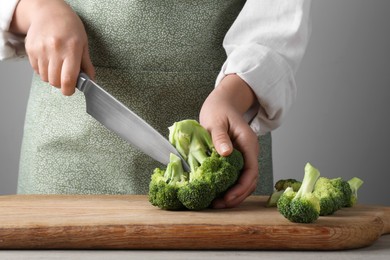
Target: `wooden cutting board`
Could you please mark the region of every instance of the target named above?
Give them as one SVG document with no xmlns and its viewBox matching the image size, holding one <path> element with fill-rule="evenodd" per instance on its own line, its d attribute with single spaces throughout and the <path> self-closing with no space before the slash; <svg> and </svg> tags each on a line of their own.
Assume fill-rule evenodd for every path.
<svg viewBox="0 0 390 260">
<path fill-rule="evenodd" d="M 149 203 L 146 196 L 122 195 L 118 196 L 106 195 L 88 195 L 84 196 L 66 195 L 12 195 L 10 196 L 0 196 L 0 249 L 233 249 L 258 250 L 267 249 L 290 250 L 335 250 L 365 247 L 372 244 L 382 235 L 390 232 L 390 207 L 360 205 L 340 210 L 333 216 L 321 217 L 315 224 L 300 224 L 292 223 L 282 217 L 275 208 L 265 208 L 266 197 L 252 196 L 237 208 L 218 210 L 211 209 L 198 212 L 184 211 L 177 212 L 160 210 Z"/>
</svg>

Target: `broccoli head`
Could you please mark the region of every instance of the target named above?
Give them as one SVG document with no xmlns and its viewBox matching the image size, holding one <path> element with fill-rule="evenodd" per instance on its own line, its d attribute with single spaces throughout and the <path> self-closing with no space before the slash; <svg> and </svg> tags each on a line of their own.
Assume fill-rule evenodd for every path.
<svg viewBox="0 0 390 260">
<path fill-rule="evenodd" d="M 200 210 L 208 207 L 215 198 L 224 194 L 237 181 L 244 164 L 242 153 L 235 149 L 229 156 L 224 157 L 218 154 L 213 146 L 211 137 L 207 130 L 194 120 L 184 120 L 179 122 L 175 122 L 169 129 L 169 140 L 176 148 L 189 165 L 191 170 L 188 174 L 184 172 L 180 159 L 177 157 L 171 157 L 171 161 L 168 165 L 166 171 L 156 168 L 152 176 L 149 191 L 150 203 L 163 209 L 176 209 L 173 207 L 167 207 L 165 204 L 171 205 L 171 201 L 176 201 L 177 209 L 185 208 L 191 210 Z M 168 180 L 176 180 L 176 174 L 173 174 L 171 168 L 177 164 L 180 164 L 183 177 L 183 181 L 176 181 L 173 186 Z M 173 188 L 171 197 L 166 195 L 166 188 L 167 184 Z M 155 203 L 157 195 L 161 198 L 158 203 Z M 166 198 L 169 201 L 163 203 Z M 162 192 L 158 191 L 162 188 Z M 162 178 L 163 183 L 160 183 Z M 164 198 L 161 194 L 165 195 Z M 163 177 L 157 177 L 163 175 Z"/>
<path fill-rule="evenodd" d="M 305 167 L 305 173 L 302 182 L 301 186 L 297 192 L 294 192 L 293 188 L 289 187 L 285 190 L 279 199 L 277 203 L 277 207 L 280 213 L 286 218 L 292 222 L 301 223 L 311 223 L 317 220 L 319 216 L 320 210 L 320 204 L 319 200 L 312 192 L 315 184 L 320 175 L 319 171 L 310 164 L 308 162 Z"/>
</svg>

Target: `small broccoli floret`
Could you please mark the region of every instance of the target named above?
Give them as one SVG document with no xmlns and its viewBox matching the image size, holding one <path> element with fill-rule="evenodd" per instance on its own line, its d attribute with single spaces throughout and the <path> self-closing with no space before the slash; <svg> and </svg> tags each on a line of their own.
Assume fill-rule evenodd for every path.
<svg viewBox="0 0 390 260">
<path fill-rule="evenodd" d="M 284 191 L 283 191 L 277 202 L 277 207 L 279 212 L 286 218 L 290 220 L 292 219 L 291 202 L 294 198 L 296 194 L 291 187 L 289 187 Z"/>
<path fill-rule="evenodd" d="M 321 208 L 320 215 L 323 216 L 327 215 L 331 215 L 338 210 L 348 205 L 351 198 L 352 192 L 351 188 L 347 181 L 346 181 L 341 178 L 334 178 L 332 179 L 324 177 L 320 177 L 316 184 L 314 188 L 313 194 L 317 196 L 320 200 L 320 204 Z"/>
<path fill-rule="evenodd" d="M 318 198 L 314 196 L 312 192 L 315 184 L 320 175 L 319 171 L 310 164 L 308 162 L 305 167 L 305 172 L 300 189 L 295 193 L 292 188 L 288 187 L 279 199 L 277 205 L 279 212 L 286 218 L 292 222 L 301 223 L 311 223 L 317 220 L 319 216 L 320 210 L 320 204 Z"/>
<path fill-rule="evenodd" d="M 173 180 L 177 179 L 176 172 L 171 170 L 176 163 L 181 165 L 179 170 L 183 172 L 180 159 L 176 155 L 175 162 L 168 163 L 167 170 L 162 174 L 162 169 L 156 169 L 151 181 L 149 192 L 150 202 L 154 205 L 164 209 L 186 208 L 190 210 L 200 210 L 208 207 L 216 197 L 222 195 L 237 181 L 244 164 L 242 153 L 235 149 L 229 156 L 224 157 L 219 155 L 213 146 L 210 134 L 196 120 L 184 120 L 175 123 L 169 128 L 170 132 L 169 139 L 189 165 L 191 170 L 186 176 L 184 181 L 179 181 L 172 185 L 169 180 Z M 170 206 L 175 203 L 169 201 L 180 201 L 177 205 Z M 161 202 L 163 200 L 168 200 L 167 205 Z M 172 186 L 169 190 L 164 186 Z"/>
<path fill-rule="evenodd" d="M 280 197 L 287 188 L 290 187 L 294 190 L 293 191 L 297 192 L 301 186 L 302 182 L 295 179 L 281 179 L 276 182 L 274 186 L 275 188 L 274 192 L 269 196 L 267 201 L 266 203 L 266 207 L 276 207 L 277 205 L 277 201 L 278 201 Z"/>
<path fill-rule="evenodd" d="M 276 182 L 274 186 L 276 191 L 286 190 L 288 187 L 292 187 L 294 191 L 298 191 L 300 187 L 302 182 L 299 181 L 295 179 L 281 179 Z"/>
<path fill-rule="evenodd" d="M 350 207 L 354 206 L 357 202 L 358 197 L 357 193 L 358 189 L 362 186 L 363 182 L 364 181 L 357 177 L 353 177 L 353 178 L 348 181 L 347 181 L 350 186 L 351 190 L 351 196 L 350 198 L 347 202 L 345 206 L 346 207 Z"/>
<path fill-rule="evenodd" d="M 334 187 L 339 191 L 340 191 L 340 200 L 337 204 L 337 205 L 339 208 L 346 207 L 348 204 L 350 200 L 352 193 L 351 187 L 350 187 L 349 183 L 340 177 L 339 178 L 335 178 L 331 179 L 331 182 Z"/>
<path fill-rule="evenodd" d="M 188 183 L 188 173 L 184 172 L 181 161 L 179 157 L 171 153 L 170 158 L 170 162 L 165 170 L 157 168 L 154 171 L 151 177 L 151 181 L 149 187 L 149 200 L 153 206 L 157 206 L 162 209 L 171 210 L 179 210 L 185 207 L 178 198 L 177 194 L 180 188 L 184 186 Z"/>
<path fill-rule="evenodd" d="M 321 216 L 330 215 L 342 207 L 342 194 L 340 190 L 339 190 L 332 184 L 331 179 L 324 177 L 320 177 L 316 183 L 313 191 L 314 195 L 318 197 L 320 201 L 320 205 L 321 209 L 320 214 Z"/>
<path fill-rule="evenodd" d="M 275 190 L 268 198 L 265 206 L 268 207 L 276 207 L 277 205 L 277 203 L 282 194 L 286 191 L 284 190 L 278 190 L 280 191 Z"/>
</svg>

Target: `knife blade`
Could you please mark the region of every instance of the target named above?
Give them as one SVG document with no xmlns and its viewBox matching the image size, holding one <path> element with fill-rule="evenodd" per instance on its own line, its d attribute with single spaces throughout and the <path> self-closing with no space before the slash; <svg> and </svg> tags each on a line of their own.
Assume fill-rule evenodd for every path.
<svg viewBox="0 0 390 260">
<path fill-rule="evenodd" d="M 87 112 L 104 126 L 117 134 L 135 147 L 154 159 L 166 165 L 169 163 L 170 152 L 176 155 L 182 160 L 183 167 L 186 171 L 190 171 L 190 168 L 187 163 L 172 144 L 155 129 L 135 113 L 93 81 L 83 72 L 79 75 L 76 87 L 78 89 L 84 93 L 86 101 Z"/>
</svg>

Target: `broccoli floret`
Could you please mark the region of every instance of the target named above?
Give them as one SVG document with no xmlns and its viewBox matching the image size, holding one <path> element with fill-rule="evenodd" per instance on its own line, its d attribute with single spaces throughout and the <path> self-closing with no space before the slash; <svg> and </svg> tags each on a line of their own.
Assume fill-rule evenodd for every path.
<svg viewBox="0 0 390 260">
<path fill-rule="evenodd" d="M 274 186 L 275 188 L 274 192 L 269 196 L 267 201 L 266 203 L 266 207 L 276 207 L 277 205 L 277 201 L 278 201 L 280 197 L 287 188 L 290 187 L 296 192 L 298 191 L 302 183 L 302 182 L 295 179 L 281 179 L 276 182 Z"/>
<path fill-rule="evenodd" d="M 350 186 L 351 190 L 351 196 L 347 202 L 345 206 L 346 207 L 350 207 L 354 206 L 357 202 L 358 197 L 357 193 L 358 189 L 362 186 L 363 182 L 364 181 L 357 177 L 353 177 L 353 178 L 348 181 L 347 181 Z"/>
<path fill-rule="evenodd" d="M 341 178 L 332 178 L 332 179 L 324 177 L 320 177 L 315 186 L 313 193 L 320 199 L 320 203 L 321 209 L 320 216 L 331 215 L 338 210 L 344 207 L 347 207 L 350 203 L 352 194 L 352 190 L 348 182 Z"/>
<path fill-rule="evenodd" d="M 276 182 L 274 186 L 276 191 L 279 191 L 287 189 L 288 187 L 292 187 L 294 191 L 298 191 L 300 187 L 302 182 L 299 181 L 295 179 L 281 179 Z"/>
<path fill-rule="evenodd" d="M 241 170 L 244 166 L 244 159 L 242 153 L 236 149 L 233 149 L 232 153 L 230 155 L 220 158 L 224 161 L 233 166 L 238 170 Z"/>
<path fill-rule="evenodd" d="M 319 171 L 315 168 L 308 162 L 305 167 L 305 172 L 300 189 L 295 193 L 292 188 L 288 187 L 279 199 L 277 203 L 277 207 L 280 213 L 286 218 L 292 222 L 301 223 L 311 223 L 317 220 L 319 216 L 320 210 L 320 204 L 318 199 L 312 192 L 315 184 L 320 175 Z"/>
<path fill-rule="evenodd" d="M 184 208 L 184 206 L 178 198 L 178 192 L 181 187 L 185 186 L 188 182 L 188 173 L 184 172 L 181 161 L 179 157 L 171 153 L 170 157 L 170 161 L 165 170 L 157 168 L 154 171 L 151 177 L 151 181 L 149 187 L 149 200 L 153 206 L 157 206 L 162 209 L 171 210 L 179 210 Z"/>
<path fill-rule="evenodd" d="M 275 190 L 268 198 L 265 206 L 268 207 L 276 207 L 277 205 L 277 203 L 280 198 L 285 191 L 286 190 Z"/>
<path fill-rule="evenodd" d="M 205 159 L 201 166 L 199 166 L 195 172 L 191 172 L 190 177 L 190 181 L 194 179 L 204 180 L 212 184 L 215 188 L 217 194 L 220 194 L 224 192 L 234 184 L 237 180 L 239 176 L 240 171 L 243 166 L 243 161 L 241 153 L 235 148 L 232 154 L 226 157 L 220 156 L 213 148 L 211 155 Z"/>
<path fill-rule="evenodd" d="M 210 183 L 205 181 L 199 180 L 195 180 L 188 183 L 188 185 L 183 186 L 178 192 L 178 198 L 187 209 L 192 210 L 196 210 L 196 211 L 204 209 L 208 207 L 216 196 L 216 192 L 214 186 L 210 185 Z"/>
<path fill-rule="evenodd" d="M 331 180 L 331 179 L 324 177 L 320 177 L 316 183 L 314 189 L 313 194 L 318 197 L 320 201 L 320 205 L 321 209 L 320 214 L 321 216 L 330 215 L 341 208 L 342 206 L 343 200 L 343 196 L 342 192 L 338 188 L 334 186 Z"/>
<path fill-rule="evenodd" d="M 349 202 L 352 194 L 352 191 L 350 186 L 348 182 L 343 179 L 339 177 L 340 178 L 335 178 L 331 179 L 331 182 L 334 187 L 339 191 L 340 191 L 340 202 L 337 203 L 337 204 L 339 208 L 346 207 L 346 206 Z"/>
<path fill-rule="evenodd" d="M 211 137 L 207 130 L 194 120 L 184 120 L 174 123 L 170 128 L 169 141 L 173 144 L 182 156 L 188 163 L 191 170 L 186 177 L 185 181 L 173 186 L 175 187 L 172 197 L 179 201 L 182 207 L 178 207 L 178 209 L 185 208 L 192 210 L 200 210 L 208 207 L 215 198 L 222 195 L 237 181 L 244 164 L 242 153 L 235 149 L 229 156 L 224 157 L 219 155 L 213 146 Z M 159 178 L 155 177 L 153 173 L 149 191 L 150 201 L 154 205 L 164 209 L 172 209 L 167 207 L 161 207 L 162 203 L 155 203 L 156 199 L 154 194 L 165 194 L 165 190 L 164 184 L 160 184 Z M 161 169 L 156 169 L 154 173 L 158 172 L 161 176 Z M 155 192 L 162 188 L 164 192 Z M 167 195 L 164 199 L 170 199 Z M 167 167 L 167 171 L 170 166 L 171 162 Z"/>
</svg>

